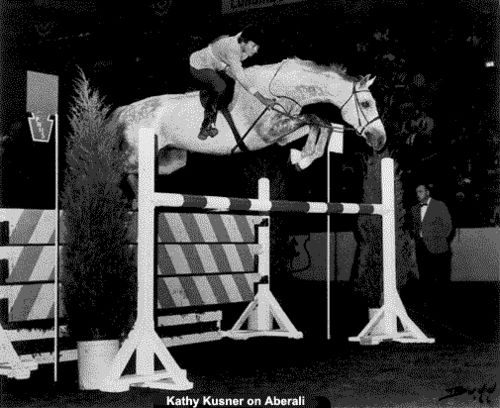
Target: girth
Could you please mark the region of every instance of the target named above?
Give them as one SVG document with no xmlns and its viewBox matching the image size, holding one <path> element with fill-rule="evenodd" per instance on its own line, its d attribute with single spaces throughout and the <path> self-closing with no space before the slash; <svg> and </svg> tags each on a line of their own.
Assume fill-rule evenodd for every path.
<svg viewBox="0 0 500 408">
<path fill-rule="evenodd" d="M 245 144 L 238 130 L 235 125 L 234 121 L 231 114 L 227 108 L 222 108 L 221 112 L 227 121 L 236 141 L 236 145 L 231 149 L 231 153 L 232 155 L 235 151 L 237 147 L 238 148 L 243 152 L 247 153 L 249 150 L 247 146 Z M 248 134 L 248 132 L 244 135 Z"/>
</svg>

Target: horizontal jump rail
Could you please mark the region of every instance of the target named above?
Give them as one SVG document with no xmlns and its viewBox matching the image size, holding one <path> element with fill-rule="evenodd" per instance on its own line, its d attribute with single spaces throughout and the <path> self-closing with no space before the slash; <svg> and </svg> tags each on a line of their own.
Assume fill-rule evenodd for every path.
<svg viewBox="0 0 500 408">
<path fill-rule="evenodd" d="M 157 207 L 200 209 L 218 211 L 266 212 L 310 213 L 323 214 L 358 214 L 383 215 L 386 210 L 382 204 L 331 203 L 278 200 L 267 200 L 244 198 L 237 198 L 213 196 L 207 196 L 189 195 L 173 193 L 162 193 L 156 192 L 152 194 L 152 204 Z"/>
</svg>

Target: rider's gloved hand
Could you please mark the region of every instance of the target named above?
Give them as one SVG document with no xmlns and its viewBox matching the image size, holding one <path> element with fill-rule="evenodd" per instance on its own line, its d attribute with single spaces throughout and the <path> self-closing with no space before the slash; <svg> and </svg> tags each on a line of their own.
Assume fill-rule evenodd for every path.
<svg viewBox="0 0 500 408">
<path fill-rule="evenodd" d="M 259 92 L 255 92 L 254 95 L 262 104 L 268 107 L 271 107 L 275 105 L 276 101 L 273 99 L 268 98 L 264 96 Z"/>
</svg>

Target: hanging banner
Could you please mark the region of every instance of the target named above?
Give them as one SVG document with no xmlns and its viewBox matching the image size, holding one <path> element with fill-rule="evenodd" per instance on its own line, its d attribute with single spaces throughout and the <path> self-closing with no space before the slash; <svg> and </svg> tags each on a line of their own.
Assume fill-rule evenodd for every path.
<svg viewBox="0 0 500 408">
<path fill-rule="evenodd" d="M 296 3 L 304 1 L 305 0 L 222 0 L 222 14 L 227 14 L 242 11 L 261 8 L 265 7 L 276 6 L 287 4 Z"/>
<path fill-rule="evenodd" d="M 26 111 L 31 115 L 28 119 L 31 134 L 33 141 L 49 143 L 53 127 L 55 121 L 50 117 L 57 114 L 58 104 L 58 76 L 31 71 L 27 71 L 27 99 Z"/>
</svg>

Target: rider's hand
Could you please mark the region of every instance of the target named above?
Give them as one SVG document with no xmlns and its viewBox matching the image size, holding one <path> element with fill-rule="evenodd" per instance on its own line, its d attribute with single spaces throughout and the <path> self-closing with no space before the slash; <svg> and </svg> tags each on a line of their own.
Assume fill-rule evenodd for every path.
<svg viewBox="0 0 500 408">
<path fill-rule="evenodd" d="M 275 99 L 268 98 L 264 97 L 264 99 L 263 104 L 270 108 L 272 108 L 276 103 Z"/>
<path fill-rule="evenodd" d="M 263 104 L 268 107 L 271 107 L 275 105 L 276 101 L 273 99 L 268 98 L 264 96 L 258 92 L 257 92 L 254 94 L 259 101 Z"/>
</svg>

